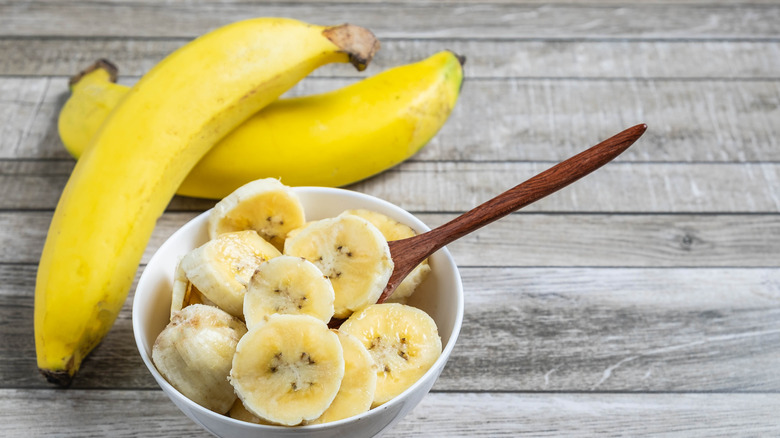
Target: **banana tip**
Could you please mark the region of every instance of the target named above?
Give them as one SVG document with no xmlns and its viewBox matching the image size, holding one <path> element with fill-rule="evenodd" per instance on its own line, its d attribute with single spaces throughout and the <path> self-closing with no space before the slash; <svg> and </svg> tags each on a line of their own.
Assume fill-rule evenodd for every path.
<svg viewBox="0 0 780 438">
<path fill-rule="evenodd" d="M 460 63 L 461 67 L 465 65 L 467 58 L 464 56 L 457 53 L 453 51 L 450 52 L 455 56 L 459 63 Z"/>
<path fill-rule="evenodd" d="M 363 71 L 371 61 L 380 47 L 380 43 L 375 36 L 370 30 L 359 26 L 348 24 L 341 25 L 327 28 L 323 33 L 326 37 L 348 55 L 351 64 L 356 67 L 358 71 Z"/>
<path fill-rule="evenodd" d="M 69 387 L 73 380 L 73 376 L 66 371 L 62 370 L 57 371 L 44 369 L 39 369 L 39 370 L 49 383 L 55 384 L 63 388 Z"/>
<path fill-rule="evenodd" d="M 107 59 L 101 58 L 96 61 L 91 65 L 77 74 L 73 76 L 69 79 L 69 86 L 73 86 L 79 82 L 83 77 L 95 70 L 102 69 L 109 73 L 110 81 L 115 83 L 117 81 L 118 73 L 118 67 Z"/>
</svg>

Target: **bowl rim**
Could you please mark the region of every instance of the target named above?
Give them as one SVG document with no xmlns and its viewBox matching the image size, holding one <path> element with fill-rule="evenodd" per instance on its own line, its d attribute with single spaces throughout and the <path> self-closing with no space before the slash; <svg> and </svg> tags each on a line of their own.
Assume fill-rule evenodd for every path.
<svg viewBox="0 0 780 438">
<path fill-rule="evenodd" d="M 188 408 L 213 419 L 260 431 L 299 430 L 312 430 L 333 428 L 377 415 L 381 411 L 389 409 L 400 403 L 404 402 L 407 397 L 430 379 L 433 379 L 432 386 L 448 360 L 460 334 L 464 313 L 464 293 L 460 271 L 446 245 L 433 254 L 441 253 L 446 261 L 451 265 L 454 273 L 456 308 L 455 318 L 449 338 L 440 355 L 428 371 L 406 390 L 384 404 L 357 415 L 328 423 L 295 426 L 271 425 L 258 424 L 236 419 L 210 410 L 189 399 L 170 384 L 158 371 L 151 360 L 151 355 L 147 354 L 143 339 L 145 335 L 141 328 L 140 315 L 135 311 L 139 296 L 140 287 L 144 284 L 146 269 L 151 266 L 167 244 L 183 235 L 205 226 L 206 219 L 211 210 L 211 208 L 190 219 L 162 242 L 152 255 L 142 271 L 134 291 L 131 310 L 132 328 L 137 349 L 147 369 L 167 396 L 174 394 L 186 404 Z M 290 187 L 298 195 L 323 193 L 338 194 L 378 203 L 391 210 L 398 211 L 413 223 L 402 222 L 420 232 L 430 231 L 430 227 L 408 211 L 390 202 L 374 196 L 348 189 L 310 186 Z M 201 421 L 192 418 L 195 422 L 204 427 Z"/>
</svg>

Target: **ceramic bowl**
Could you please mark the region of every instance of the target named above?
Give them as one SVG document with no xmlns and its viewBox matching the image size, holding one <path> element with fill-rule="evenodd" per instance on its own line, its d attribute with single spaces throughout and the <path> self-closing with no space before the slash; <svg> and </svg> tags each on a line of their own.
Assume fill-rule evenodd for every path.
<svg viewBox="0 0 780 438">
<path fill-rule="evenodd" d="M 409 304 L 423 309 L 436 321 L 444 350 L 440 357 L 426 374 L 412 386 L 394 399 L 361 415 L 327 424 L 293 427 L 259 425 L 236 420 L 206 409 L 186 398 L 168 383 L 157 370 L 151 361 L 151 350 L 156 338 L 169 321 L 171 291 L 176 263 L 185 253 L 207 241 L 207 211 L 187 223 L 162 244 L 150 260 L 140 277 L 133 301 L 132 324 L 138 350 L 149 371 L 167 396 L 185 415 L 213 434 L 220 437 L 269 437 L 273 438 L 302 437 L 370 437 L 378 435 L 399 421 L 418 404 L 429 391 L 445 366 L 454 346 L 460 330 L 463 316 L 463 291 L 458 269 L 446 247 L 429 258 L 431 273 L 411 298 Z M 307 220 L 315 220 L 335 216 L 347 209 L 363 208 L 377 211 L 410 226 L 419 233 L 429 229 L 423 222 L 399 207 L 375 197 L 342 189 L 314 187 L 300 187 L 294 189 L 302 202 Z"/>
</svg>

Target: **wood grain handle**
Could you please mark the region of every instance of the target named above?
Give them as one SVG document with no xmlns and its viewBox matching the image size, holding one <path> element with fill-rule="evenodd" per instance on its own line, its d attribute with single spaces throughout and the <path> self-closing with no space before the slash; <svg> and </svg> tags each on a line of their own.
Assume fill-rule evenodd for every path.
<svg viewBox="0 0 780 438">
<path fill-rule="evenodd" d="M 410 238 L 390 242 L 390 251 L 396 267 L 385 289 L 378 302 L 383 302 L 416 265 L 442 247 L 478 229 L 563 188 L 589 174 L 614 159 L 634 143 L 647 129 L 647 124 L 640 124 L 627 129 L 604 141 L 548 169 L 433 230 Z"/>
</svg>

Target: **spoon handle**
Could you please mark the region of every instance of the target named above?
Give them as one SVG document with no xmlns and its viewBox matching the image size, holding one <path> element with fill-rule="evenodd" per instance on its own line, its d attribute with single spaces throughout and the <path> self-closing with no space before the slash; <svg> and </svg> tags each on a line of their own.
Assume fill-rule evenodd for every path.
<svg viewBox="0 0 780 438">
<path fill-rule="evenodd" d="M 544 171 L 437 228 L 410 238 L 389 242 L 391 255 L 396 265 L 387 286 L 377 302 L 383 302 L 414 267 L 440 248 L 484 226 L 561 189 L 594 171 L 614 159 L 635 142 L 647 129 L 646 124 L 640 124 L 627 129 L 600 143 Z"/>
</svg>

